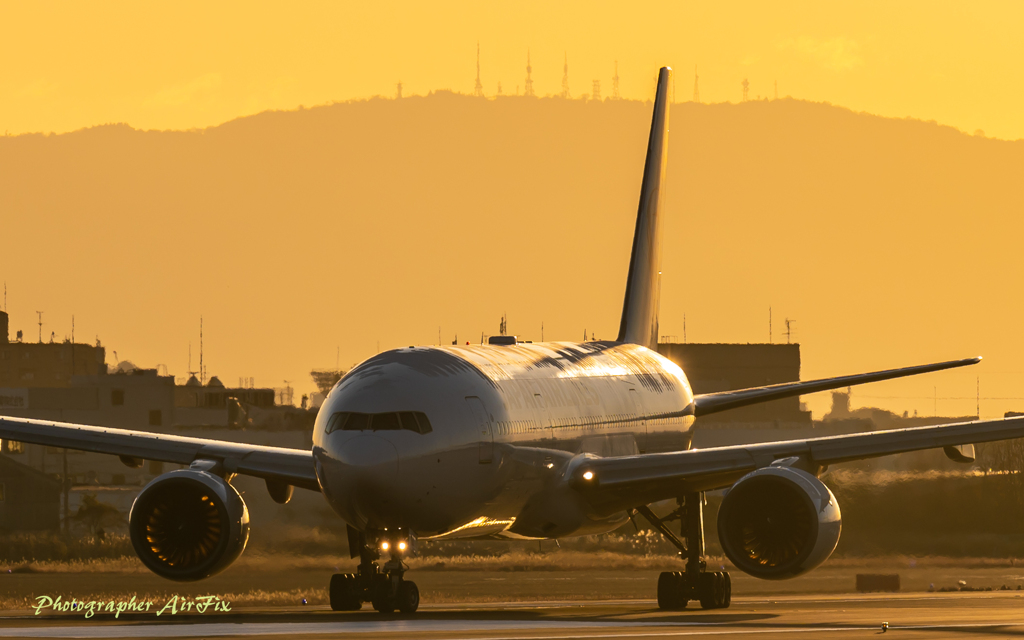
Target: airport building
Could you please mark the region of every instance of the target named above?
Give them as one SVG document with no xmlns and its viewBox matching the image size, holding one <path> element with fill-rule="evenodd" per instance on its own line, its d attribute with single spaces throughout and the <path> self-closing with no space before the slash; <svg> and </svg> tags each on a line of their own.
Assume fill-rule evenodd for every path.
<svg viewBox="0 0 1024 640">
<path fill-rule="evenodd" d="M 9 339 L 7 314 L 0 311 L 0 415 L 172 434 L 188 435 L 295 448 L 311 447 L 311 429 L 315 413 L 278 405 L 274 388 L 228 388 L 215 376 L 203 383 L 193 375 L 185 384 L 177 385 L 173 376 L 163 375 L 156 369 L 137 369 L 123 364 L 115 371 L 108 372 L 104 347 L 66 342 L 27 342 Z M 139 469 L 125 467 L 117 457 L 8 441 L 0 442 L 0 464 L 10 463 L 9 469 L 25 468 L 43 478 L 68 477 L 74 486 L 101 487 L 138 486 L 171 468 L 159 461 L 149 461 Z M 0 529 L 13 522 L 0 513 Z"/>
<path fill-rule="evenodd" d="M 682 368 L 689 380 L 694 394 L 700 394 L 733 390 L 800 381 L 800 344 L 753 344 L 681 343 L 667 342 L 658 344 L 658 352 Z M 799 397 L 793 397 L 717 413 L 701 420 L 702 425 L 727 425 L 750 428 L 811 427 L 811 413 L 801 408 Z"/>
</svg>

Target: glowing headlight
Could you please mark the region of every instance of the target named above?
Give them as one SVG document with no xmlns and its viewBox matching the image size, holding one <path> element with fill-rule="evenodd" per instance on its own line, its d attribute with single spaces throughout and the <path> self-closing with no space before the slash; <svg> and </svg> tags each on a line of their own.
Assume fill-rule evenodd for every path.
<svg viewBox="0 0 1024 640">
<path fill-rule="evenodd" d="M 381 543 L 381 549 L 384 551 L 388 551 L 390 547 L 390 543 L 386 541 L 385 541 Z"/>
<path fill-rule="evenodd" d="M 405 551 L 407 547 L 407 543 L 405 541 L 401 541 L 398 543 L 398 547 L 399 551 Z"/>
<path fill-rule="evenodd" d="M 593 479 L 595 474 L 591 471 L 587 471 L 583 473 L 583 478 L 588 481 Z"/>
</svg>

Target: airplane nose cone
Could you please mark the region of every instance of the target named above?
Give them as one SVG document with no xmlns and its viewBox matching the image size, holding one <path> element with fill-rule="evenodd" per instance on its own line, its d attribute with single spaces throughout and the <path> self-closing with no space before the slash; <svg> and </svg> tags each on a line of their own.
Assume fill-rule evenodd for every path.
<svg viewBox="0 0 1024 640">
<path fill-rule="evenodd" d="M 339 460 L 342 464 L 370 472 L 379 479 L 392 478 L 397 475 L 399 460 L 397 450 L 394 445 L 382 437 L 371 435 L 364 435 L 352 439 L 345 443 L 339 452 Z"/>
</svg>

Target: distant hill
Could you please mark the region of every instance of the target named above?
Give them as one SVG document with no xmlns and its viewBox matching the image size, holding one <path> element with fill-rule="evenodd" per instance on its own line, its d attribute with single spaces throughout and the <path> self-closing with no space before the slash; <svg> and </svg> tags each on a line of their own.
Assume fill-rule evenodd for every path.
<svg viewBox="0 0 1024 640">
<path fill-rule="evenodd" d="M 379 99 L 251 116 L 199 131 L 157 132 L 113 124 L 56 136 L 30 135 L 0 138 L 0 274 L 11 286 L 12 327 L 35 337 L 35 309 L 46 309 L 44 333 L 68 334 L 74 312 L 79 339 L 97 334 L 121 356 L 143 363 L 166 363 L 177 376 L 186 374 L 188 341 L 198 362 L 198 315 L 205 317 L 207 365 L 224 379 L 245 375 L 278 387 L 285 378 L 311 390 L 310 368 L 347 364 L 389 347 L 442 340 L 479 340 L 507 311 L 510 330 L 530 339 L 562 339 L 578 340 L 585 329 L 607 339 L 616 333 L 650 117 L 650 103 L 519 98 L 484 99 L 441 92 L 425 97 Z M 970 398 L 939 405 L 939 413 L 973 413 L 976 375 L 986 396 L 1024 397 L 1020 239 L 1024 226 L 1024 144 L 970 136 L 934 123 L 876 117 L 833 106 L 787 99 L 716 105 L 678 104 L 672 110 L 661 333 L 687 337 L 691 341 L 767 341 L 769 306 L 773 307 L 773 339 L 783 340 L 783 318 L 795 318 L 793 338 L 804 344 L 804 377 L 985 354 L 990 360 L 971 372 L 865 389 L 862 394 L 907 396 L 869 402 L 895 410 L 933 406 L 932 395 Z M 986 403 L 982 413 L 1024 406 L 1024 400 Z M 826 397 L 811 406 L 823 413 Z"/>
</svg>

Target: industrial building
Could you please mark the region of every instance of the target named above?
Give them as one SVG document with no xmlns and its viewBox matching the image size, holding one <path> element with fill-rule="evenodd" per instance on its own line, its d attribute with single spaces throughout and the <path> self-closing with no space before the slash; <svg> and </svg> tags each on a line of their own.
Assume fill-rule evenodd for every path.
<svg viewBox="0 0 1024 640">
<path fill-rule="evenodd" d="M 695 394 L 734 390 L 790 382 L 800 381 L 800 344 L 760 344 L 674 343 L 659 343 L 657 351 L 684 369 Z M 704 427 L 714 424 L 752 427 L 800 427 L 807 428 L 811 426 L 811 412 L 802 409 L 798 396 L 722 412 L 700 420 Z"/>
</svg>

